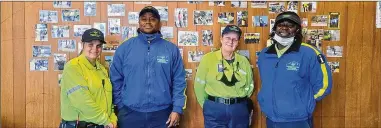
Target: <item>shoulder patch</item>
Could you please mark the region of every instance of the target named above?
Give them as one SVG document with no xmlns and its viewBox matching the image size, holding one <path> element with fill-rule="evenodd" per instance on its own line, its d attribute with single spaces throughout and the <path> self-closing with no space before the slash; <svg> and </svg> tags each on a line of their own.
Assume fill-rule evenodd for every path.
<svg viewBox="0 0 381 128">
<path fill-rule="evenodd" d="M 320 55 L 317 55 L 317 59 L 320 64 L 321 64 L 325 63 L 325 59 L 322 54 L 318 54 Z"/>
</svg>

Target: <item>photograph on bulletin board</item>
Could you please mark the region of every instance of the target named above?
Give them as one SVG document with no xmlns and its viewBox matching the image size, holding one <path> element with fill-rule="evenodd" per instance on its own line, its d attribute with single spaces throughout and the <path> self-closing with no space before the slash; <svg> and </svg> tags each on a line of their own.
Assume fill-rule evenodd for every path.
<svg viewBox="0 0 381 128">
<path fill-rule="evenodd" d="M 96 3 L 97 2 L 84 2 L 84 16 L 96 16 L 96 5 L 97 7 Z"/>
<path fill-rule="evenodd" d="M 243 0 L 239 1 L 231 1 L 231 7 L 234 8 L 247 8 L 247 1 L 241 1 Z"/>
<path fill-rule="evenodd" d="M 40 10 L 40 23 L 58 23 L 58 11 L 41 10 Z"/>
<path fill-rule="evenodd" d="M 176 27 L 187 27 L 188 25 L 188 12 L 187 8 L 176 8 L 175 11 L 175 23 Z"/>
<path fill-rule="evenodd" d="M 51 45 L 34 45 L 32 46 L 33 50 L 32 48 L 32 53 L 33 57 L 50 57 L 51 53 Z"/>
<path fill-rule="evenodd" d="M 76 48 L 76 40 L 66 39 L 59 39 L 58 42 L 58 51 L 67 52 L 75 52 Z"/>
<path fill-rule="evenodd" d="M 225 6 L 225 1 L 209 1 L 209 6 Z"/>
<path fill-rule="evenodd" d="M 313 2 L 312 1 L 308 2 L 301 2 L 301 6 L 300 11 L 303 12 L 308 12 L 315 13 L 317 9 L 317 2 Z"/>
<path fill-rule="evenodd" d="M 340 21 L 339 23 L 340 19 L 339 21 L 340 17 L 340 13 L 336 12 L 330 12 L 329 15 L 329 21 L 328 28 L 335 29 L 339 29 L 339 25 Z"/>
<path fill-rule="evenodd" d="M 54 60 L 54 70 L 56 71 L 60 71 L 64 70 L 64 66 L 67 61 L 67 59 L 66 54 L 61 54 L 55 53 L 53 54 Z"/>
<path fill-rule="evenodd" d="M 178 31 L 178 46 L 198 46 L 198 42 L 199 36 L 197 31 Z"/>
<path fill-rule="evenodd" d="M 34 58 L 30 60 L 30 71 L 48 71 L 48 59 L 46 58 Z"/>
<path fill-rule="evenodd" d="M 213 34 L 211 30 L 202 30 L 202 42 L 203 46 L 213 46 Z"/>
<path fill-rule="evenodd" d="M 233 24 L 234 22 L 234 13 L 232 12 L 219 12 L 218 15 L 218 23 L 225 24 Z"/>
<path fill-rule="evenodd" d="M 298 1 L 288 1 L 287 4 L 287 11 L 291 11 L 297 13 L 298 13 Z"/>
<path fill-rule="evenodd" d="M 267 8 L 267 1 L 251 1 L 251 8 Z"/>
<path fill-rule="evenodd" d="M 130 64 L 136 60 L 148 61 L 157 67 L 150 68 L 151 77 L 163 76 L 160 72 L 151 70 L 161 70 L 156 66 L 173 70 L 174 62 L 182 64 L 180 71 L 182 83 L 188 88 L 193 88 L 177 94 L 188 96 L 186 109 L 177 108 L 181 121 L 177 127 L 187 127 L 192 128 L 205 127 L 202 112 L 206 105 L 199 104 L 194 87 L 203 82 L 209 87 L 211 79 L 216 80 L 214 76 L 207 74 L 203 81 L 198 80 L 206 65 L 214 70 L 220 67 L 218 63 L 226 61 L 226 70 L 219 73 L 226 75 L 228 83 L 233 81 L 232 72 L 239 82 L 245 83 L 242 78 L 248 68 L 252 67 L 253 95 L 247 95 L 244 87 L 244 95 L 227 96 L 210 94 L 210 96 L 219 96 L 223 98 L 231 98 L 250 97 L 254 103 L 254 110 L 249 127 L 265 128 L 262 120 L 272 116 L 263 113 L 260 104 L 255 98 L 267 101 L 266 96 L 258 96 L 260 90 L 265 88 L 261 84 L 266 83 L 262 76 L 270 71 L 263 71 L 264 67 L 268 66 L 272 69 L 281 69 L 285 71 L 276 77 L 293 79 L 292 75 L 302 75 L 307 70 L 313 74 L 334 75 L 327 80 L 333 80 L 334 86 L 347 86 L 344 90 L 325 91 L 334 94 L 323 100 L 323 106 L 317 102 L 316 110 L 322 115 L 328 115 L 333 112 L 324 110 L 335 110 L 334 114 L 347 112 L 347 110 L 336 108 L 359 108 L 350 102 L 351 96 L 346 101 L 337 99 L 350 96 L 357 90 L 359 83 L 370 83 L 361 85 L 363 91 L 367 91 L 372 93 L 358 93 L 360 98 L 381 97 L 376 91 L 368 91 L 371 86 L 380 85 L 379 81 L 372 79 L 377 78 L 381 55 L 380 54 L 381 2 L 377 1 L 257 1 L 245 1 L 241 0 L 229 1 L 79 1 L 55 1 L 11 2 L 1 2 L 2 26 L 5 31 L 1 34 L 2 42 L 1 51 L 4 51 L 4 74 L 2 78 L 5 87 L 14 91 L 5 91 L 6 96 L 13 100 L 14 104 L 4 104 L 5 110 L 12 109 L 16 110 L 26 103 L 28 108 L 39 108 L 30 113 L 32 109 L 15 113 L 4 113 L 2 123 L 3 127 L 27 126 L 32 127 L 57 127 L 62 122 L 60 100 L 61 89 L 67 89 L 68 72 L 68 64 L 72 64 L 80 57 L 91 64 L 97 69 L 107 69 L 104 73 L 111 81 L 115 74 L 110 73 L 114 65 L 128 70 L 133 73 L 125 76 L 130 77 L 144 72 L 135 70 L 149 63 Z M 354 117 L 362 118 L 351 119 L 346 117 L 344 121 L 336 117 L 314 116 L 315 123 L 314 127 L 324 124 L 328 127 L 376 127 L 380 124 L 375 120 L 366 120 L 378 112 L 366 108 L 361 114 L 349 113 Z M 90 53 L 88 43 L 82 42 L 82 37 L 85 31 L 92 28 L 98 29 L 103 33 L 104 43 L 94 46 Z M 242 31 L 237 40 L 221 33 L 229 25 L 237 25 Z M 141 21 L 140 11 L 147 6 L 152 6 L 157 10 L 149 10 L 152 14 L 142 14 L 150 18 L 146 21 Z M 363 74 L 361 79 L 352 78 L 360 68 L 373 77 L 367 77 Z M 278 64 L 265 60 L 270 56 L 274 59 L 281 59 Z M 49 112 L 49 118 L 33 118 L 33 115 L 43 115 Z M 121 62 L 118 53 L 123 53 L 124 58 L 128 63 Z M 150 92 L 171 92 L 172 90 L 152 90 Z M 17 114 L 25 115 L 20 119 L 28 119 L 23 121 L 15 118 Z M 210 57 L 211 53 L 222 52 L 216 57 Z M 303 60 L 314 60 L 314 66 L 307 66 L 311 63 Z M 290 55 L 296 55 L 299 59 L 289 59 Z M 324 79 L 317 77 L 303 76 L 303 78 Z M 95 55 L 94 59 L 88 57 L 89 53 Z M 308 67 L 320 68 L 316 72 Z M 25 101 L 36 101 L 30 105 Z M 161 16 L 159 20 L 154 20 L 157 15 Z M 304 36 L 299 43 L 300 33 Z M 27 98 L 14 97 L 22 92 L 20 96 Z M 290 15 L 280 15 L 287 11 Z M 127 58 L 126 54 L 130 54 L 133 58 Z M 307 115 L 316 112 L 312 109 Z M 46 91 L 42 97 L 41 89 Z M 154 84 L 167 83 L 158 81 Z M 231 47 L 228 51 L 223 47 Z M 158 21 L 157 27 L 152 26 Z M 274 111 L 282 112 L 281 108 Z M 205 101 L 211 101 L 208 96 Z M 346 79 L 349 83 L 339 79 Z M 318 102 L 322 99 L 314 98 Z M 42 107 L 45 103 L 50 105 Z M 340 65 L 344 70 L 340 71 Z M 321 94 L 323 98 L 327 94 Z M 377 104 L 371 104 L 377 108 Z M 142 30 L 153 30 L 148 32 Z M 220 88 L 231 88 L 223 86 Z M 151 122 L 145 121 L 147 125 Z M 294 93 L 290 93 L 291 98 Z M 222 83 L 218 81 L 213 83 Z"/>
<path fill-rule="evenodd" d="M 211 10 L 197 10 L 195 11 L 194 12 L 194 24 L 197 25 L 213 25 L 213 11 Z"/>
<path fill-rule="evenodd" d="M 90 25 L 74 25 L 74 37 L 81 37 L 85 31 L 92 28 L 92 26 Z"/>
<path fill-rule="evenodd" d="M 238 11 L 237 14 L 237 25 L 240 27 L 247 27 L 248 25 L 248 11 Z"/>
<path fill-rule="evenodd" d="M 53 1 L 53 7 L 56 8 L 71 8 L 72 6 L 72 2 L 70 1 Z"/>
<path fill-rule="evenodd" d="M 52 38 L 69 38 L 70 34 L 69 31 L 70 27 L 66 25 L 67 26 L 60 26 L 52 25 L 51 30 L 51 31 Z"/>
<path fill-rule="evenodd" d="M 66 9 L 62 10 L 61 17 L 62 15 L 62 21 L 67 22 L 76 22 L 80 21 L 80 10 L 78 9 Z"/>
<path fill-rule="evenodd" d="M 47 24 L 36 24 L 35 31 L 35 41 L 48 41 L 48 28 Z"/>
<path fill-rule="evenodd" d="M 126 8 L 125 9 L 125 4 L 108 4 L 107 8 L 107 12 L 108 16 L 125 16 L 125 12 Z"/>
</svg>

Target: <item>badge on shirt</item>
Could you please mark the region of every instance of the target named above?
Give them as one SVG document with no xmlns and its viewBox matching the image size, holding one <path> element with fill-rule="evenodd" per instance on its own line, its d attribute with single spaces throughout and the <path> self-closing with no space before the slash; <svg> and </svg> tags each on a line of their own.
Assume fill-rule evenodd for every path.
<svg viewBox="0 0 381 128">
<path fill-rule="evenodd" d="M 319 54 L 317 57 L 318 62 L 321 64 L 325 63 L 325 60 L 322 54 Z"/>
<path fill-rule="evenodd" d="M 218 64 L 217 69 L 218 67 L 218 72 L 223 72 L 224 69 L 222 64 Z"/>
<path fill-rule="evenodd" d="M 169 57 L 167 56 L 157 56 L 157 61 L 158 63 L 162 63 L 167 64 L 169 60 Z"/>
</svg>

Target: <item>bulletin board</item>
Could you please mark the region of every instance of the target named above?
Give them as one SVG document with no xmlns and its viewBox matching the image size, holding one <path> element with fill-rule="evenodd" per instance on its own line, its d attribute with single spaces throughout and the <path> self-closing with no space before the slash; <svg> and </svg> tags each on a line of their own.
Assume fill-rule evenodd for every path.
<svg viewBox="0 0 381 128">
<path fill-rule="evenodd" d="M 381 112 L 377 109 L 380 96 L 376 91 L 381 91 L 379 78 L 381 74 L 376 70 L 381 69 L 380 30 L 376 28 L 380 24 L 379 15 L 376 10 L 379 5 L 375 2 L 281 2 L 239 1 L 189 2 L 185 1 L 179 2 L 86 2 L 48 1 L 46 2 L 1 2 L 1 9 L 2 28 L 1 35 L 1 75 L 1 95 L 2 125 L 6 127 L 57 127 L 60 121 L 60 95 L 59 78 L 65 63 L 78 55 L 81 48 L 80 42 L 83 31 L 92 27 L 97 28 L 104 32 L 107 44 L 103 48 L 103 52 L 99 58 L 102 64 L 108 67 L 112 61 L 113 53 L 123 41 L 137 35 L 136 30 L 138 26 L 138 14 L 141 9 L 148 5 L 156 7 L 160 11 L 162 27 L 161 32 L 164 38 L 177 45 L 180 49 L 187 74 L 187 108 L 182 118 L 181 127 L 196 128 L 203 126 L 203 119 L 202 110 L 197 101 L 194 93 L 193 82 L 199 60 L 207 53 L 217 49 L 221 46 L 220 42 L 221 32 L 226 24 L 236 24 L 242 29 L 243 35 L 239 43 L 237 52 L 247 57 L 251 64 L 254 72 L 255 90 L 252 99 L 256 103 L 256 96 L 260 87 L 260 78 L 256 64 L 258 52 L 270 44 L 268 39 L 277 14 L 283 11 L 294 11 L 302 18 L 304 41 L 319 49 L 326 55 L 334 76 L 334 87 L 331 95 L 318 104 L 314 115 L 315 127 L 363 126 L 376 127 L 381 125 L 377 120 L 366 120 L 366 117 L 381 117 Z M 265 127 L 265 117 L 260 111 L 259 104 L 255 104 L 255 111 L 252 119 L 253 127 Z M 357 104 L 372 102 L 371 107 L 365 107 Z M 365 86 L 359 92 L 355 91 L 359 85 Z M 364 119 L 350 117 L 360 117 L 360 115 L 367 115 Z M 363 101 L 359 98 L 372 99 Z M 347 88 L 342 91 L 338 88 Z M 373 64 L 370 68 L 365 66 Z M 360 109 L 365 111 L 356 112 Z M 42 117 L 36 119 L 37 115 Z"/>
</svg>

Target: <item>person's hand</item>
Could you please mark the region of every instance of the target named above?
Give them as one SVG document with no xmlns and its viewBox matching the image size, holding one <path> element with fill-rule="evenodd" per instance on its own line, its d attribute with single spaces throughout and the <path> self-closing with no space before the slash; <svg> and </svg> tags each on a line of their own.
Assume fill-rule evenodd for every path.
<svg viewBox="0 0 381 128">
<path fill-rule="evenodd" d="M 114 125 L 111 123 L 105 126 L 107 127 L 104 128 L 114 128 Z"/>
<path fill-rule="evenodd" d="M 111 123 L 113 124 L 113 128 L 117 128 L 117 123 Z"/>
<path fill-rule="evenodd" d="M 172 112 L 169 117 L 166 123 L 168 126 L 168 128 L 176 126 L 178 126 L 180 121 L 180 114 L 176 112 Z"/>
</svg>

